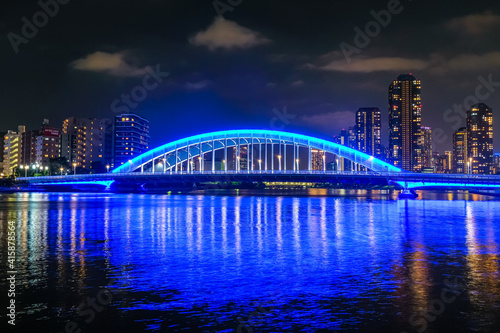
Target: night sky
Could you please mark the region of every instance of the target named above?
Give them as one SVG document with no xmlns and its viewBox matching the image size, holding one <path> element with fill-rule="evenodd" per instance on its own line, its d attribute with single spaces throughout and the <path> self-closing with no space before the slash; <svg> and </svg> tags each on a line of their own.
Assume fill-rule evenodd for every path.
<svg viewBox="0 0 500 333">
<path fill-rule="evenodd" d="M 466 1 L 444 1 L 404 0 L 398 6 L 396 1 L 359 1 L 231 0 L 218 2 L 225 19 L 220 19 L 212 1 L 184 0 L 171 1 L 149 0 L 134 1 L 126 0 L 60 0 L 58 12 L 49 5 L 53 17 L 35 14 L 43 9 L 37 1 L 4 0 L 0 12 L 0 54 L 1 58 L 0 89 L 1 131 L 15 130 L 20 123 L 31 129 L 39 128 L 44 117 L 60 128 L 62 120 L 68 117 L 114 117 L 116 111 L 129 110 L 150 119 L 151 125 L 152 147 L 186 136 L 219 130 L 244 128 L 277 129 L 328 138 L 339 133 L 340 129 L 354 124 L 354 112 L 360 107 L 378 106 L 383 112 L 383 144 L 387 147 L 388 86 L 400 73 L 410 73 L 422 80 L 423 124 L 436 130 L 435 151 L 451 150 L 453 131 L 465 123 L 459 112 L 453 112 L 454 104 L 463 104 L 470 95 L 493 108 L 495 128 L 495 152 L 500 151 L 500 101 L 500 5 L 498 0 Z M 387 11 L 388 5 L 392 11 L 390 22 L 376 31 L 377 25 L 371 24 L 370 40 L 355 44 L 355 26 L 364 31 L 367 24 L 375 20 L 371 12 Z M 140 91 L 146 76 L 150 90 L 141 102 L 129 107 L 121 101 L 121 95 Z M 23 34 L 24 16 L 31 25 L 34 14 L 40 26 L 37 32 L 24 28 L 27 38 Z M 341 43 L 352 50 L 349 64 L 342 51 Z M 481 82 L 479 76 L 494 83 L 477 89 Z M 160 70 L 157 83 L 149 73 Z"/>
</svg>

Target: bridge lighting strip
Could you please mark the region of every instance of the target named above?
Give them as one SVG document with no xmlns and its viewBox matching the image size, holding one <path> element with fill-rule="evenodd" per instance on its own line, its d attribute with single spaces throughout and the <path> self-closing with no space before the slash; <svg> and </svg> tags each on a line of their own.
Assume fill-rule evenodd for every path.
<svg viewBox="0 0 500 333">
<path fill-rule="evenodd" d="M 116 180 L 112 180 L 108 181 L 84 181 L 66 182 L 62 182 L 42 183 L 35 184 L 40 186 L 47 185 L 102 185 L 107 187 L 105 188 L 109 188 L 115 181 Z"/>
<path fill-rule="evenodd" d="M 462 183 L 457 183 L 435 182 L 409 182 L 398 181 L 395 182 L 403 188 L 413 189 L 417 188 L 434 187 L 453 187 L 468 188 L 466 187 L 475 188 L 500 188 L 500 184 L 496 184 Z"/>
</svg>

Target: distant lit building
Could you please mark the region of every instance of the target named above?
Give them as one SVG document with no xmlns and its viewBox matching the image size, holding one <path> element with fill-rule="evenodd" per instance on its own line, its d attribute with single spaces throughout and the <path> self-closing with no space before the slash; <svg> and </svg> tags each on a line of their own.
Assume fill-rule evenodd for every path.
<svg viewBox="0 0 500 333">
<path fill-rule="evenodd" d="M 422 168 L 431 168 L 433 167 L 432 162 L 432 155 L 433 157 L 432 148 L 433 150 L 432 143 L 432 131 L 430 127 L 426 127 L 422 126 L 421 132 L 422 131 L 420 147 L 421 145 L 421 152 L 419 162 L 422 166 Z"/>
<path fill-rule="evenodd" d="M 356 113 L 356 139 L 355 148 L 360 151 L 377 158 L 380 158 L 382 154 L 381 147 L 381 111 L 377 108 L 360 108 Z"/>
<path fill-rule="evenodd" d="M 496 174 L 500 174 L 500 153 L 495 153 L 493 158 L 494 160 L 495 175 Z"/>
<path fill-rule="evenodd" d="M 492 109 L 482 102 L 473 106 L 467 113 L 467 127 L 468 153 L 470 173 L 475 174 L 492 174 L 494 170 L 493 163 L 493 124 Z"/>
<path fill-rule="evenodd" d="M 324 152 L 320 150 L 315 149 L 311 149 L 311 169 L 314 171 L 322 171 L 324 168 Z"/>
<path fill-rule="evenodd" d="M 21 165 L 27 165 L 29 166 L 37 163 L 37 152 L 36 148 L 37 142 L 37 138 L 40 134 L 40 130 L 30 130 L 26 131 L 22 134 Z"/>
<path fill-rule="evenodd" d="M 463 174 L 468 173 L 468 148 L 467 129 L 468 128 L 464 127 L 459 129 L 454 133 L 453 140 L 453 172 L 457 174 Z"/>
<path fill-rule="evenodd" d="M 48 120 L 44 119 L 43 123 L 40 130 L 33 130 L 24 132 L 22 135 L 21 165 L 28 165 L 38 164 L 41 166 L 49 166 L 51 159 L 60 157 L 60 142 L 61 130 L 50 126 Z"/>
<path fill-rule="evenodd" d="M 92 173 L 92 169 L 99 167 L 101 170 L 112 161 L 112 143 L 113 129 L 112 120 L 105 118 L 101 119 L 95 118 L 78 118 L 72 117 L 64 120 L 61 137 L 61 157 L 65 157 L 69 163 L 73 164 Z"/>
<path fill-rule="evenodd" d="M 149 150 L 150 139 L 149 130 L 149 120 L 135 114 L 123 114 L 115 116 L 114 129 L 114 167 L 118 167 Z"/>
<path fill-rule="evenodd" d="M 434 152 L 433 155 L 433 165 L 434 165 L 433 169 L 435 173 L 440 173 L 442 174 L 447 173 L 451 173 L 452 172 L 453 164 L 453 155 L 451 151 L 446 151 L 445 154 L 439 154 L 438 152 Z M 424 168 L 424 170 L 428 170 L 430 168 Z"/>
<path fill-rule="evenodd" d="M 444 164 L 445 173 L 451 173 L 453 169 L 453 152 L 451 151 L 445 151 L 445 166 Z"/>
<path fill-rule="evenodd" d="M 410 74 L 403 74 L 393 81 L 389 88 L 389 138 L 390 160 L 394 165 L 408 171 L 421 171 L 422 165 L 420 161 L 421 157 L 421 112 L 422 108 L 421 95 L 421 81 Z"/>
<path fill-rule="evenodd" d="M 3 165 L 4 153 L 3 155 L 4 145 L 5 137 L 7 133 L 5 132 L 0 132 L 0 149 L 2 149 L 2 151 L 0 153 L 0 174 L 4 174 L 3 167 L 5 166 Z"/>
<path fill-rule="evenodd" d="M 347 147 L 352 148 L 356 148 L 357 133 L 354 126 L 350 126 L 347 130 L 343 128 L 339 135 L 337 142 L 338 143 Z M 354 170 L 352 162 L 340 156 L 338 163 L 338 171 L 352 171 Z"/>
<path fill-rule="evenodd" d="M 239 154 L 240 160 L 240 170 L 249 170 L 249 164 L 248 147 L 243 145 L 240 145 L 240 156 Z"/>
<path fill-rule="evenodd" d="M 22 135 L 25 131 L 25 126 L 18 126 L 18 132 L 13 131 L 9 130 L 4 136 L 3 141 L 3 171 L 4 175 L 8 176 L 12 175 L 17 168 L 21 165 L 21 149 Z"/>
<path fill-rule="evenodd" d="M 40 134 L 37 138 L 36 151 L 36 159 L 38 164 L 44 166 L 49 166 L 51 159 L 60 158 L 60 142 L 61 130 L 59 129 L 48 126 L 44 126 L 40 132 Z"/>
<path fill-rule="evenodd" d="M 441 156 L 439 152 L 433 152 L 433 169 L 435 173 L 444 173 L 444 171 L 441 162 Z"/>
</svg>

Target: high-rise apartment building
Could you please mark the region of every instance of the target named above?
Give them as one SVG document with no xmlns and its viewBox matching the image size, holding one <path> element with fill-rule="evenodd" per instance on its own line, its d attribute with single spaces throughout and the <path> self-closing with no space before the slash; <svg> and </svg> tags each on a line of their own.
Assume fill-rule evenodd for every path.
<svg viewBox="0 0 500 333">
<path fill-rule="evenodd" d="M 22 135 L 21 165 L 29 166 L 37 163 L 41 166 L 49 166 L 51 159 L 60 157 L 60 142 L 61 130 L 50 126 L 48 120 L 44 119 L 42 126 L 40 130 L 33 130 L 24 132 Z"/>
<path fill-rule="evenodd" d="M 350 126 L 346 131 L 346 129 L 342 129 L 336 141 L 340 144 L 346 146 L 350 148 L 356 148 L 357 131 L 354 126 Z M 353 163 L 349 160 L 343 157 L 339 157 L 337 163 L 339 171 L 350 171 L 354 170 Z"/>
<path fill-rule="evenodd" d="M 115 116 L 114 129 L 114 167 L 118 167 L 123 164 L 149 150 L 150 137 L 149 132 L 149 121 L 141 116 L 134 114 L 123 114 Z"/>
<path fill-rule="evenodd" d="M 102 170 L 106 165 L 110 165 L 112 161 L 112 142 L 113 128 L 111 119 L 85 118 L 76 118 L 72 117 L 67 119 L 63 122 L 63 126 L 61 138 L 61 157 L 65 157 L 73 166 L 75 162 L 77 167 L 92 172 L 98 164 Z"/>
<path fill-rule="evenodd" d="M 433 154 L 432 149 L 433 151 L 432 144 L 432 129 L 429 127 L 422 126 L 421 132 L 422 131 L 420 146 L 421 146 L 421 152 L 419 162 L 422 166 L 422 168 L 433 168 L 432 161 Z"/>
<path fill-rule="evenodd" d="M 471 107 L 471 108 L 467 113 L 467 131 L 469 167 L 469 173 L 474 174 L 491 174 L 494 172 L 493 161 L 493 122 L 492 109 L 483 103 L 479 103 Z"/>
<path fill-rule="evenodd" d="M 453 168 L 453 152 L 451 151 L 445 151 L 445 158 L 446 162 L 445 169 L 445 173 L 451 173 Z"/>
<path fill-rule="evenodd" d="M 422 106 L 421 99 L 421 81 L 410 74 L 403 74 L 393 81 L 389 88 L 389 145 L 391 162 L 396 166 L 408 171 L 421 171 L 422 167 L 421 160 L 421 115 Z"/>
<path fill-rule="evenodd" d="M 3 171 L 4 175 L 9 176 L 13 174 L 15 170 L 21 165 L 21 149 L 22 135 L 25 131 L 25 126 L 18 126 L 18 132 L 13 131 L 9 130 L 4 136 L 3 155 Z"/>
<path fill-rule="evenodd" d="M 40 130 L 32 130 L 22 133 L 22 146 L 21 165 L 31 165 L 36 164 L 37 160 L 37 149 L 36 151 L 37 138 L 40 134 Z"/>
<path fill-rule="evenodd" d="M 355 129 L 356 133 L 356 139 L 355 148 L 360 151 L 377 158 L 380 158 L 382 154 L 381 147 L 381 111 L 377 108 L 360 108 L 356 113 L 356 125 Z"/>
<path fill-rule="evenodd" d="M 315 149 L 311 149 L 311 169 L 314 171 L 320 171 L 324 170 L 324 162 L 325 164 L 324 157 L 324 152 L 321 150 Z"/>
<path fill-rule="evenodd" d="M 493 157 L 495 172 L 495 174 L 499 174 L 500 172 L 500 153 L 495 153 Z"/>
<path fill-rule="evenodd" d="M 468 148 L 467 129 L 468 128 L 464 127 L 459 129 L 454 133 L 453 140 L 453 172 L 459 174 L 468 173 L 468 164 L 469 160 L 468 155 Z"/>
</svg>

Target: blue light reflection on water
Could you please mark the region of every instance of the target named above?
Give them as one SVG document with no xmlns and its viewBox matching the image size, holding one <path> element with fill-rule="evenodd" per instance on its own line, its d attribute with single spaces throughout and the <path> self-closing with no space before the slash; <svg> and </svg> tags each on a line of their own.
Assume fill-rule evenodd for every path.
<svg viewBox="0 0 500 333">
<path fill-rule="evenodd" d="M 492 330 L 497 323 L 490 317 L 500 305 L 499 273 L 500 201 L 455 201 L 435 200 L 401 201 L 329 197 L 210 196 L 18 194 L 2 197 L 0 204 L 0 219 L 4 228 L 6 220 L 18 220 L 18 250 L 21 293 L 27 296 L 24 316 L 29 320 L 53 318 L 55 309 L 69 312 L 89 290 L 103 284 L 103 280 L 113 279 L 115 288 L 131 295 L 126 302 L 111 304 L 119 311 L 130 314 L 134 320 L 144 319 L 132 314 L 142 310 L 167 312 L 176 311 L 188 316 L 205 318 L 210 331 L 233 331 L 237 326 L 236 317 L 251 313 L 258 306 L 275 306 L 258 328 L 282 330 L 350 329 L 397 322 L 405 329 L 417 331 L 407 321 L 413 314 L 425 310 L 438 295 L 446 278 L 457 277 L 466 282 L 467 291 L 454 306 L 461 306 L 462 313 L 446 313 L 457 321 L 456 326 Z M 155 317 L 145 321 L 149 329 L 158 329 L 162 325 Z M 56 293 L 52 301 L 46 301 L 41 295 Z"/>
</svg>

